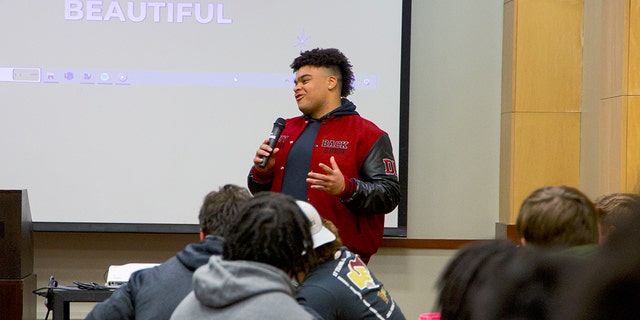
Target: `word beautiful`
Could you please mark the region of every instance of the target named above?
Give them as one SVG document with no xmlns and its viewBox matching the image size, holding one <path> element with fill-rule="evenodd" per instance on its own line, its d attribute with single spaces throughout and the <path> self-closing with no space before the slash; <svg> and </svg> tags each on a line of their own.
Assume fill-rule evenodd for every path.
<svg viewBox="0 0 640 320">
<path fill-rule="evenodd" d="M 218 3 L 214 12 L 214 3 L 168 2 L 140 2 L 136 4 L 134 1 L 127 1 L 126 8 L 122 6 L 119 1 L 110 1 L 107 5 L 104 1 L 98 0 L 65 0 L 65 20 L 109 21 L 113 19 L 116 19 L 122 22 L 143 22 L 149 18 L 156 23 L 162 22 L 173 23 L 183 23 L 186 18 L 192 18 L 199 23 L 204 24 L 208 24 L 214 21 L 218 24 L 232 24 L 232 19 L 224 18 L 224 4 Z"/>
</svg>

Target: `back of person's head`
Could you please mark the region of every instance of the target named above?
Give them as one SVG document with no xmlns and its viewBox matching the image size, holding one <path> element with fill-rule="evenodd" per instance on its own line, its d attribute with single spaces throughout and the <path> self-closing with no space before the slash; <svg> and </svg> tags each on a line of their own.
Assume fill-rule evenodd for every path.
<svg viewBox="0 0 640 320">
<path fill-rule="evenodd" d="M 640 319 L 640 266 L 640 202 L 635 201 L 628 203 L 631 214 L 621 220 L 623 221 L 600 247 L 598 251 L 589 262 L 581 267 L 580 272 L 573 276 L 564 288 L 564 294 L 561 298 L 565 302 L 563 307 L 558 309 L 557 315 L 554 319 L 572 320 L 585 319 L 603 320 L 608 319 Z"/>
<path fill-rule="evenodd" d="M 604 242 L 611 232 L 612 232 L 626 220 L 633 212 L 634 203 L 640 202 L 640 195 L 631 193 L 612 193 L 598 197 L 595 201 L 595 205 L 599 212 L 600 236 L 600 243 Z"/>
<path fill-rule="evenodd" d="M 597 210 L 587 196 L 577 189 L 566 186 L 547 186 L 534 191 L 523 201 L 516 222 L 516 227 L 519 235 L 524 244 L 542 247 L 570 247 L 598 243 L 598 219 Z"/>
<path fill-rule="evenodd" d="M 472 319 L 485 320 L 498 320 L 509 319 L 532 320 L 549 319 L 560 302 L 558 298 L 558 293 L 561 287 L 560 283 L 572 272 L 580 269 L 582 260 L 576 257 L 565 255 L 550 249 L 545 249 L 534 247 L 521 247 L 508 259 L 498 262 L 494 261 L 480 271 L 478 276 L 480 285 L 474 287 L 470 294 L 473 314 Z"/>
<path fill-rule="evenodd" d="M 351 94 L 354 88 L 353 85 L 353 81 L 355 78 L 352 70 L 352 66 L 347 57 L 340 51 L 334 48 L 320 49 L 322 48 L 316 48 L 308 51 L 301 52 L 300 56 L 294 59 L 294 60 L 290 66 L 295 73 L 304 66 L 324 67 L 330 69 L 335 72 L 341 87 L 341 97 L 346 97 Z"/>
<path fill-rule="evenodd" d="M 504 239 L 499 239 L 480 242 L 475 242 L 460 249 L 457 253 L 449 262 L 441 274 L 438 280 L 437 285 L 440 291 L 437 303 L 440 310 L 441 319 L 445 320 L 450 319 L 462 320 L 471 319 L 472 312 L 471 305 L 471 293 L 475 287 L 481 286 L 483 280 L 479 275 L 483 269 L 496 264 L 501 264 L 513 257 L 518 249 L 512 241 Z"/>
<path fill-rule="evenodd" d="M 297 200 L 296 202 L 311 223 L 311 229 L 314 245 L 314 250 L 318 259 L 318 264 L 321 264 L 327 261 L 333 260 L 335 253 L 343 244 L 341 239 L 339 236 L 337 227 L 332 222 L 321 217 L 315 208 L 308 202 Z"/>
<path fill-rule="evenodd" d="M 231 218 L 236 215 L 242 205 L 253 196 L 246 188 L 231 184 L 226 184 L 216 191 L 212 191 L 205 196 L 198 216 L 201 230 L 206 235 L 212 235 L 222 237 L 228 225 Z"/>
<path fill-rule="evenodd" d="M 316 265 L 316 261 L 309 221 L 296 203 L 294 198 L 284 194 L 269 192 L 260 192 L 247 201 L 226 230 L 223 252 L 223 260 L 244 260 L 264 263 L 279 268 L 292 277 L 297 277 L 300 272 L 307 274 Z"/>
</svg>

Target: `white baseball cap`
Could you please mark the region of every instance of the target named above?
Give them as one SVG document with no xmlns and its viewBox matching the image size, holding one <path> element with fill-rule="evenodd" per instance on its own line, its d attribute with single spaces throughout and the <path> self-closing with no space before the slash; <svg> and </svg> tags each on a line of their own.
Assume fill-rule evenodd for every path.
<svg viewBox="0 0 640 320">
<path fill-rule="evenodd" d="M 320 246 L 331 242 L 336 240 L 336 235 L 332 232 L 323 226 L 321 217 L 317 211 L 310 203 L 300 200 L 296 200 L 297 204 L 305 214 L 311 223 L 311 231 L 314 245 L 314 249 Z"/>
</svg>

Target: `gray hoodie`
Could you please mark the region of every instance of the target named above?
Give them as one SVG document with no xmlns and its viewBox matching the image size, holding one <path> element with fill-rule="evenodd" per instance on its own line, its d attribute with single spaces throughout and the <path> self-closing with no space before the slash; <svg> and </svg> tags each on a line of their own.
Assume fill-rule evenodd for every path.
<svg viewBox="0 0 640 320">
<path fill-rule="evenodd" d="M 240 319 L 244 320 L 249 319 L 315 319 L 300 306 L 293 297 L 295 290 L 289 277 L 281 270 L 273 266 L 257 262 L 247 261 L 225 261 L 217 256 L 212 256 L 207 264 L 197 269 L 193 277 L 193 291 L 180 303 L 171 316 L 171 320 L 192 319 L 223 319 L 227 320 Z"/>
</svg>

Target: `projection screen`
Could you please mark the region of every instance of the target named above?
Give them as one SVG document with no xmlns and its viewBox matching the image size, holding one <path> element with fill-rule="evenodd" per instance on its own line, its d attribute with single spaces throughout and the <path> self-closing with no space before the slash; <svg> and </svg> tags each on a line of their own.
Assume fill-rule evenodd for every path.
<svg viewBox="0 0 640 320">
<path fill-rule="evenodd" d="M 0 23 L 2 49 L 0 53 L 0 145 L 1 151 L 0 189 L 28 189 L 33 221 L 41 223 L 76 223 L 197 225 L 197 213 L 205 194 L 229 182 L 246 187 L 246 178 L 256 149 L 267 136 L 276 117 L 292 117 L 299 114 L 293 95 L 293 74 L 289 65 L 301 51 L 316 48 L 339 48 L 354 65 L 356 91 L 350 97 L 363 117 L 371 120 L 390 134 L 401 178 L 406 167 L 406 134 L 402 135 L 402 98 L 408 105 L 408 96 L 402 97 L 401 82 L 408 93 L 408 73 L 401 73 L 403 21 L 411 16 L 402 10 L 411 1 L 269 1 L 247 0 L 221 1 L 173 1 L 5 0 L 1 2 Z M 387 216 L 386 227 L 392 230 L 406 226 L 406 178 L 403 182 L 403 206 Z"/>
</svg>

